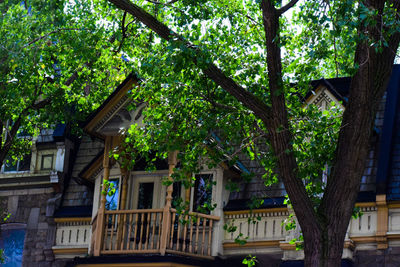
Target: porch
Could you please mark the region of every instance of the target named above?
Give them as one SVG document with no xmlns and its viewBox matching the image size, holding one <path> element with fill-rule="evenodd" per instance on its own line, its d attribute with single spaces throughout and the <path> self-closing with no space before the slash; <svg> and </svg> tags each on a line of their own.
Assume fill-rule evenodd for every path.
<svg viewBox="0 0 400 267">
<path fill-rule="evenodd" d="M 98 210 L 91 222 L 91 241 L 89 254 L 94 256 L 124 254 L 173 254 L 213 259 L 213 231 L 220 219 L 218 216 L 183 210 L 178 211 L 172 207 L 173 185 L 167 186 L 162 193 L 157 189 L 159 181 L 140 178 L 133 179 L 137 184 L 128 184 L 129 177 L 132 177 L 126 169 L 121 169 L 120 202 L 117 210 L 110 210 L 106 208 L 107 196 L 103 193 L 108 189 L 103 186 Z M 104 152 L 103 165 L 103 180 L 110 180 L 110 162 L 107 149 L 114 146 L 111 138 L 107 138 Z M 177 163 L 177 152 L 170 152 L 168 159 L 168 177 L 172 180 L 173 171 Z M 134 193 L 129 198 L 128 189 L 133 186 L 134 190 L 129 190 Z M 191 192 L 186 192 L 186 199 Z"/>
</svg>

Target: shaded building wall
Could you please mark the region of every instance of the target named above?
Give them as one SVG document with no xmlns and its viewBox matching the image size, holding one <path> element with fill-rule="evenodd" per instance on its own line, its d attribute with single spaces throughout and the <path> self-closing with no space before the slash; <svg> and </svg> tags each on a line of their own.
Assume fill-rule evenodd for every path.
<svg viewBox="0 0 400 267">
<path fill-rule="evenodd" d="M 25 225 L 25 235 L 22 266 L 28 266 L 33 267 L 38 266 L 42 267 L 53 266 L 54 256 L 52 251 L 52 247 L 54 243 L 55 233 L 56 228 L 51 211 L 55 201 L 55 194 L 52 188 L 44 188 L 40 189 L 11 190 L 7 192 L 0 192 L 1 210 L 8 211 L 11 215 L 6 224 L 20 223 Z"/>
</svg>

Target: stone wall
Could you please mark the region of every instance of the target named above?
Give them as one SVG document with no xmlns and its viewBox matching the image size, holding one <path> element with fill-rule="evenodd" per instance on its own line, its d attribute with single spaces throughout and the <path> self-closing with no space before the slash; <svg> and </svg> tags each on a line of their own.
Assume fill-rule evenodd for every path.
<svg viewBox="0 0 400 267">
<path fill-rule="evenodd" d="M 52 215 L 57 198 L 52 188 L 45 188 L 41 189 L 35 189 L 13 190 L 0 192 L 0 201 L 1 209 L 7 211 L 12 214 L 6 223 L 21 223 L 26 225 L 26 229 L 23 253 L 23 266 L 36 267 L 42 267 L 53 266 L 54 256 L 52 250 L 55 238 L 55 224 Z"/>
</svg>

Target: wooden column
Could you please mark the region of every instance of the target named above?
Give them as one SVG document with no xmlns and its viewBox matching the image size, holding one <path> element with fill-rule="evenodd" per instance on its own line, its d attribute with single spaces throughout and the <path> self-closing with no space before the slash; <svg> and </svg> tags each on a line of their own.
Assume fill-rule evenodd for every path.
<svg viewBox="0 0 400 267">
<path fill-rule="evenodd" d="M 124 244 L 123 243 L 123 239 L 124 233 L 125 231 L 125 234 L 127 229 L 125 229 L 126 225 L 126 215 L 119 214 L 118 217 L 118 223 L 116 245 L 117 250 L 123 249 Z M 127 177 L 128 172 L 126 168 L 121 168 L 123 169 L 120 169 L 122 183 L 121 186 L 121 201 L 119 209 L 122 210 L 126 210 L 127 188 L 127 183 L 128 175 Z"/>
<path fill-rule="evenodd" d="M 386 200 L 386 196 L 387 195 L 383 194 L 381 195 L 377 195 L 376 198 L 377 210 L 378 208 L 377 215 L 377 230 L 376 235 L 377 249 L 387 249 L 388 247 L 387 237 L 388 225 L 388 208 Z"/>
<path fill-rule="evenodd" d="M 120 209 L 124 210 L 127 209 L 127 204 L 126 202 L 127 198 L 127 194 L 128 178 L 128 171 L 126 168 L 122 168 L 121 171 L 121 175 L 122 183 L 121 188 L 122 186 L 121 195 L 121 205 Z"/>
<path fill-rule="evenodd" d="M 165 255 L 167 245 L 168 241 L 168 235 L 170 231 L 171 225 L 171 215 L 170 211 L 172 199 L 173 188 L 173 184 L 171 183 L 167 188 L 166 200 L 163 212 L 163 214 L 162 231 L 160 241 L 160 251 L 161 255 Z M 177 161 L 177 157 L 178 151 L 174 151 L 169 153 L 168 158 L 169 170 L 168 177 L 171 182 L 173 180 L 172 176 L 174 168 L 176 167 Z"/>
<path fill-rule="evenodd" d="M 185 189 L 185 204 L 188 203 L 187 208 L 186 206 L 186 210 L 190 210 L 190 200 L 191 190 L 191 186 Z M 192 182 L 190 181 L 192 176 L 192 175 L 193 174 L 189 173 L 187 175 L 188 182 Z"/>
<path fill-rule="evenodd" d="M 98 210 L 97 219 L 96 231 L 94 235 L 95 240 L 94 245 L 94 256 L 100 256 L 101 247 L 103 242 L 104 236 L 105 214 L 105 210 L 106 196 L 102 193 L 107 189 L 102 180 L 102 186 L 100 206 Z M 105 140 L 105 144 L 103 158 L 103 170 L 104 168 L 103 180 L 109 180 L 110 168 L 110 161 L 109 154 L 112 141 L 112 136 L 107 136 Z"/>
</svg>

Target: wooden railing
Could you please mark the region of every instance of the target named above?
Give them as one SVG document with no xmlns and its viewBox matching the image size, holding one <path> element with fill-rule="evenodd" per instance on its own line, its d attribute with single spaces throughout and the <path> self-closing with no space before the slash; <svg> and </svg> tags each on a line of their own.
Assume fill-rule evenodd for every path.
<svg viewBox="0 0 400 267">
<path fill-rule="evenodd" d="M 164 209 L 141 209 L 139 210 L 127 210 L 105 211 L 104 219 L 103 238 L 101 246 L 101 254 L 161 253 L 170 253 L 190 255 L 202 257 L 211 257 L 212 253 L 212 239 L 214 222 L 219 220 L 219 217 L 198 213 L 194 213 L 178 214 L 174 208 L 167 211 Z M 167 214 L 170 220 L 164 220 Z"/>
<path fill-rule="evenodd" d="M 106 211 L 105 214 L 105 226 L 104 237 L 102 247 L 102 254 L 128 253 L 154 253 L 158 252 L 160 245 L 161 226 L 163 209 L 144 209 L 142 210 L 128 210 Z"/>
<path fill-rule="evenodd" d="M 230 212 L 225 212 L 225 222 L 233 231 L 225 231 L 224 243 L 235 243 L 235 239 L 242 233 L 242 239 L 245 238 L 247 242 L 257 241 L 278 240 L 284 240 L 288 233 L 286 231 L 283 223 L 289 215 L 289 213 L 286 208 L 276 208 L 278 209 L 262 210 L 255 210 L 252 212 L 248 211 Z"/>
<path fill-rule="evenodd" d="M 168 236 L 167 247 L 167 252 L 174 253 L 189 254 L 189 255 L 193 254 L 201 256 L 212 256 L 211 251 L 213 236 L 213 230 L 214 222 L 219 220 L 219 217 L 215 216 L 192 212 L 181 214 L 177 213 L 176 209 L 171 209 L 172 214 L 171 219 L 171 229 Z"/>
<path fill-rule="evenodd" d="M 55 242 L 52 248 L 55 258 L 63 258 L 67 254 L 71 254 L 72 250 L 76 256 L 80 255 L 82 256 L 87 254 L 89 249 L 91 233 L 91 218 L 87 217 L 75 218 L 67 217 L 65 218 L 55 218 L 56 227 L 55 238 Z"/>
</svg>

